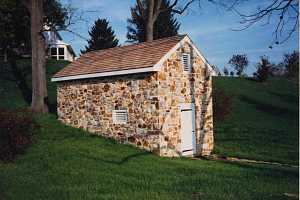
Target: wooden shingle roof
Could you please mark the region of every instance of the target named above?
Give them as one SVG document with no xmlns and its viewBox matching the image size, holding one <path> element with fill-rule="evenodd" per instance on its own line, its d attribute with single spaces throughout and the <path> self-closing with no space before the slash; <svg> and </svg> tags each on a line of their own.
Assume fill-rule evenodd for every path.
<svg viewBox="0 0 300 200">
<path fill-rule="evenodd" d="M 151 67 L 154 65 L 179 42 L 186 36 L 184 35 L 175 36 L 156 40 L 150 42 L 146 42 L 125 46 L 112 48 L 108 49 L 89 52 L 83 55 L 77 60 L 73 62 L 53 76 L 55 78 L 99 73 L 111 72 L 123 70 L 127 70 L 143 68 Z"/>
</svg>

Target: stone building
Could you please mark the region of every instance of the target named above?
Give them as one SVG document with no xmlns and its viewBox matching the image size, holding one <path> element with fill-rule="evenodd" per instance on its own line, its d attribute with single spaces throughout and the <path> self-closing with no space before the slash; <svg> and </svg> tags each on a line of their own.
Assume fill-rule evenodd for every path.
<svg viewBox="0 0 300 200">
<path fill-rule="evenodd" d="M 57 91 L 58 113 L 59 120 L 68 125 L 84 129 L 92 133 L 115 139 L 125 143 L 129 143 L 156 153 L 162 156 L 193 156 L 210 154 L 213 148 L 212 80 L 211 76 L 215 75 L 215 71 L 209 64 L 187 35 L 181 35 L 152 41 L 86 53 L 53 76 L 52 81 L 56 81 L 58 87 Z"/>
</svg>

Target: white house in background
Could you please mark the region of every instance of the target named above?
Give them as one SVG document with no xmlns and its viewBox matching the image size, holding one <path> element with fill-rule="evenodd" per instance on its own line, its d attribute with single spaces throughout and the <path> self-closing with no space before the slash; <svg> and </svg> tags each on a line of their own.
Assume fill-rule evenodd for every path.
<svg viewBox="0 0 300 200">
<path fill-rule="evenodd" d="M 47 54 L 50 57 L 57 60 L 66 60 L 71 62 L 75 60 L 76 55 L 71 45 L 67 43 L 64 42 L 58 32 L 54 31 L 45 31 L 44 34 L 45 39 L 47 46 L 48 51 Z"/>
</svg>

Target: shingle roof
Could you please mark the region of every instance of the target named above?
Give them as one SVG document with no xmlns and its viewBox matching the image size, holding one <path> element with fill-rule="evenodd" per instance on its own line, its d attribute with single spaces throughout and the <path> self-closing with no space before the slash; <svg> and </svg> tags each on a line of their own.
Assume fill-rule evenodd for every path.
<svg viewBox="0 0 300 200">
<path fill-rule="evenodd" d="M 182 40 L 185 35 L 176 36 L 155 40 L 151 42 L 145 42 L 126 46 L 118 47 L 90 52 L 83 55 L 77 60 L 73 62 L 64 68 L 54 75 L 54 78 L 80 75 L 98 73 L 110 72 L 122 70 L 135 69 L 141 68 L 150 67 L 154 65 L 170 50 L 180 41 Z"/>
</svg>

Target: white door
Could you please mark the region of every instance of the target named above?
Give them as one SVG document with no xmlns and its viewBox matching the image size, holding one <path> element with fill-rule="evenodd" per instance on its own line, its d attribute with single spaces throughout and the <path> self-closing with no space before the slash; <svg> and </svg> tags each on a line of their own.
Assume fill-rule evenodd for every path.
<svg viewBox="0 0 300 200">
<path fill-rule="evenodd" d="M 195 154 L 196 150 L 195 128 L 195 114 L 194 105 L 192 104 L 182 104 L 181 107 L 181 152 L 183 156 L 190 156 Z"/>
</svg>

